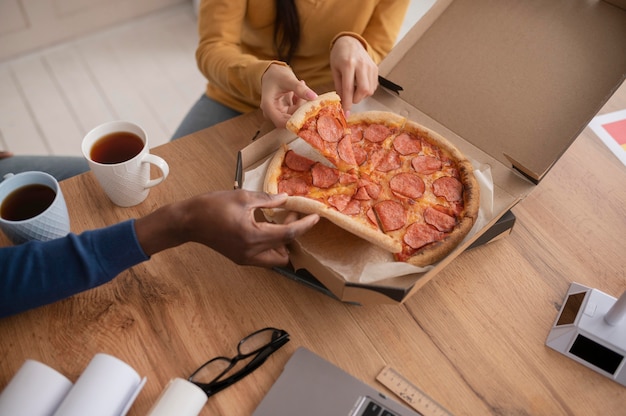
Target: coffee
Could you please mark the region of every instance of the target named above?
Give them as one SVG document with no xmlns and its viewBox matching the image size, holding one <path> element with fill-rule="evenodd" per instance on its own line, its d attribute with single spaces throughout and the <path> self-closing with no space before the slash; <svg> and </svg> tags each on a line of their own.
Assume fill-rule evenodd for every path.
<svg viewBox="0 0 626 416">
<path fill-rule="evenodd" d="M 140 153 L 144 146 L 143 140 L 136 134 L 129 132 L 114 132 L 106 135 L 98 139 L 93 145 L 90 152 L 90 156 L 93 161 L 103 164 L 115 164 L 124 162 L 131 159 Z"/>
<path fill-rule="evenodd" d="M 34 217 L 45 211 L 53 202 L 56 196 L 55 191 L 47 186 L 39 184 L 33 184 L 21 187 L 13 191 L 5 198 L 0 207 L 0 216 L 4 219 L 10 221 L 23 221 Z"/>
</svg>

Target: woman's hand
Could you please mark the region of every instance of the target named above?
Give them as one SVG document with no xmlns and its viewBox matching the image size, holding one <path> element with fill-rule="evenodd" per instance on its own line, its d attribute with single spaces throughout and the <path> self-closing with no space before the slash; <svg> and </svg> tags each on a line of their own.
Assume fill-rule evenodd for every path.
<svg viewBox="0 0 626 416">
<path fill-rule="evenodd" d="M 305 101 L 315 99 L 318 95 L 307 86 L 304 81 L 298 80 L 294 73 L 288 66 L 279 64 L 271 64 L 262 77 L 262 92 L 260 108 L 262 109 L 264 116 L 273 122 L 276 127 L 280 128 L 284 128 L 287 121 L 298 107 Z"/>
<path fill-rule="evenodd" d="M 341 98 L 342 104 L 346 117 L 349 116 L 351 106 L 372 95 L 376 90 L 378 83 L 378 67 L 369 55 L 364 47 L 357 38 L 350 36 L 340 36 L 335 42 L 331 50 L 330 57 L 330 62 L 335 88 Z"/>
</svg>

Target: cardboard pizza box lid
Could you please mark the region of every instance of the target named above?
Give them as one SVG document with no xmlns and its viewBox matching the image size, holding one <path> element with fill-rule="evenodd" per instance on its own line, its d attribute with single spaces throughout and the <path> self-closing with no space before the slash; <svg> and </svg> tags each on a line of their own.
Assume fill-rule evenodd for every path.
<svg viewBox="0 0 626 416">
<path fill-rule="evenodd" d="M 626 11 L 606 1 L 565 0 L 489 1 L 437 0 L 427 14 L 414 26 L 381 64 L 379 74 L 403 88 L 399 95 L 381 88 L 365 104 L 367 109 L 391 110 L 434 130 L 455 144 L 470 159 L 490 166 L 493 179 L 493 217 L 487 225 L 427 272 L 382 280 L 370 284 L 346 281 L 336 270 L 327 267 L 323 253 L 343 252 L 348 263 L 357 260 L 358 250 L 324 250 L 327 235 L 316 239 L 314 233 L 294 242 L 290 257 L 295 271 L 305 270 L 342 301 L 364 304 L 400 303 L 406 300 L 460 254 L 484 236 L 509 210 L 530 193 L 626 77 Z M 294 139 L 293 135 L 283 130 L 273 130 L 242 150 L 244 169 L 248 169 L 263 162 L 282 144 Z M 345 241 L 351 236 L 336 236 L 337 241 Z M 343 232 L 335 226 L 331 232 Z"/>
<path fill-rule="evenodd" d="M 501 162 L 518 170 L 536 183 L 542 178 L 626 78 L 626 11 L 604 1 L 593 2 L 578 0 L 547 1 L 539 0 L 493 2 L 488 0 L 461 1 L 443 0 L 436 2 L 426 15 L 414 26 L 380 65 L 380 75 L 403 87 L 399 97 Z"/>
</svg>

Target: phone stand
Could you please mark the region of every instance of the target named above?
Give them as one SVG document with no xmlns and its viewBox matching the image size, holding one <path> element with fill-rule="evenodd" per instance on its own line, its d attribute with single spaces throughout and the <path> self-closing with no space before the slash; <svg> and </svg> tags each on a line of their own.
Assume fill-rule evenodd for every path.
<svg viewBox="0 0 626 416">
<path fill-rule="evenodd" d="M 546 345 L 570 358 L 619 383 L 626 386 L 626 324 L 626 291 L 618 300 L 600 291 L 572 282 L 559 313 L 546 341 Z"/>
</svg>

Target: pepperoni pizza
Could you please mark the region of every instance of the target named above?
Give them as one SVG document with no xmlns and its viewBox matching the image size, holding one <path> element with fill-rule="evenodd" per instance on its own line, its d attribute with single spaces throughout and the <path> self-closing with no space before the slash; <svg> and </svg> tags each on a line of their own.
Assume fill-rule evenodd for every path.
<svg viewBox="0 0 626 416">
<path fill-rule="evenodd" d="M 269 193 L 286 193 L 290 195 L 285 208 L 306 213 L 317 213 L 343 228 L 393 253 L 396 260 L 419 266 L 429 265 L 443 258 L 457 246 L 470 230 L 477 216 L 479 204 L 479 189 L 470 161 L 454 146 L 438 134 L 391 112 L 372 111 L 355 114 L 346 120 L 337 94 L 332 92 L 306 103 L 296 111 L 287 124 L 287 128 L 309 144 L 322 158 L 318 161 L 297 153 L 286 145 L 277 151 L 269 164 L 263 189 Z"/>
</svg>

